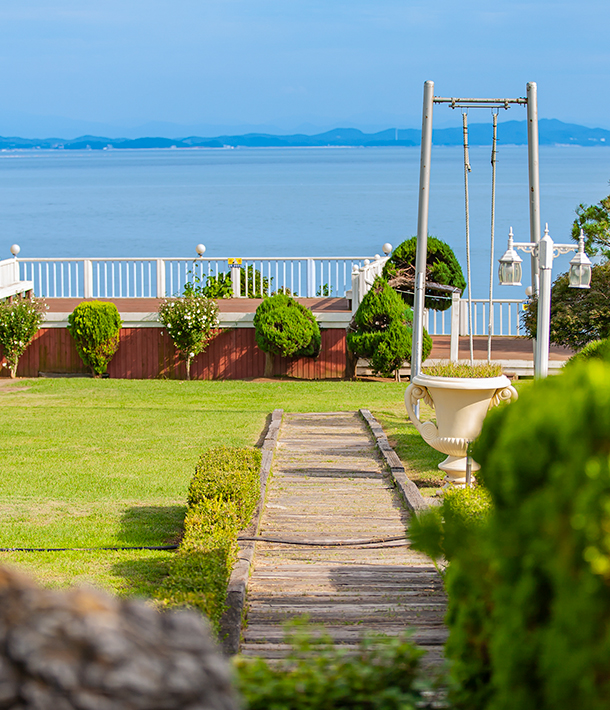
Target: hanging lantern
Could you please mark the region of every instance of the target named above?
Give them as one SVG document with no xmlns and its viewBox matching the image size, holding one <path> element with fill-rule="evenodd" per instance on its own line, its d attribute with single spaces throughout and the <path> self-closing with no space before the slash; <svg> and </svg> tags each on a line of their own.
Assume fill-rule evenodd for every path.
<svg viewBox="0 0 610 710">
<path fill-rule="evenodd" d="M 522 260 L 513 247 L 513 232 L 511 227 L 509 232 L 508 249 L 499 261 L 499 272 L 498 270 L 499 281 L 501 285 L 511 285 L 520 286 L 522 273 Z"/>
<path fill-rule="evenodd" d="M 592 273 L 592 267 L 591 262 L 584 251 L 584 233 L 581 228 L 578 251 L 570 262 L 569 277 L 569 286 L 572 288 L 581 288 L 586 289 L 590 288 Z"/>
</svg>

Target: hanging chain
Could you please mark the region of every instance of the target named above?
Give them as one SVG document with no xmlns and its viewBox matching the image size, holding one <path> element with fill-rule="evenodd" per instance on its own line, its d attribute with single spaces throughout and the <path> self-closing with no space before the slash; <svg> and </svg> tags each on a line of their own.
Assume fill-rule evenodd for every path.
<svg viewBox="0 0 610 710">
<path fill-rule="evenodd" d="M 495 200 L 496 178 L 496 166 L 497 158 L 496 154 L 497 144 L 497 135 L 498 113 L 499 109 L 492 109 L 493 127 L 492 149 L 491 156 L 492 175 L 491 194 L 491 244 L 489 292 L 488 334 L 488 352 L 487 356 L 488 362 L 491 362 L 492 335 L 493 325 L 493 289 L 494 267 L 495 263 L 494 256 L 495 230 Z"/>
<path fill-rule="evenodd" d="M 467 271 L 468 303 L 468 323 L 469 331 L 470 363 L 472 367 L 474 364 L 473 332 L 472 321 L 472 304 L 471 281 L 470 249 L 469 200 L 469 192 L 468 175 L 471 170 L 469 159 L 468 134 L 467 109 L 462 111 L 463 124 L 464 168 L 465 204 L 465 219 L 466 241 Z"/>
</svg>

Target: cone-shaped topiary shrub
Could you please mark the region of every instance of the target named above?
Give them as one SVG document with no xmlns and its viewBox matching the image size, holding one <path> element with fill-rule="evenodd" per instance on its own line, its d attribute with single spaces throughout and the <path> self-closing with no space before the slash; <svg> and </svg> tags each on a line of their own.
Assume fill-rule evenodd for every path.
<svg viewBox="0 0 610 710">
<path fill-rule="evenodd" d="M 310 310 L 286 294 L 277 294 L 266 299 L 258 306 L 254 318 L 255 335 L 257 344 L 262 351 L 266 353 L 265 376 L 273 376 L 273 357 L 277 355 L 288 357 L 317 357 L 320 351 L 321 343 L 321 336 L 318 324 Z"/>
<path fill-rule="evenodd" d="M 447 310 L 451 305 L 451 295 L 452 289 L 457 289 L 462 293 L 467 285 L 459 263 L 451 247 L 440 239 L 429 236 L 427 242 L 427 263 L 425 308 L 442 311 Z M 412 237 L 399 245 L 393 252 L 391 257 L 386 263 L 382 275 L 390 284 L 393 288 L 400 292 L 403 299 L 409 306 L 413 306 L 414 296 L 415 263 L 417 242 L 417 237 Z"/>
<path fill-rule="evenodd" d="M 75 342 L 76 348 L 82 360 L 91 370 L 94 375 L 99 376 L 106 372 L 108 364 L 118 349 L 119 343 L 119 335 L 122 323 L 118 310 L 113 303 L 97 301 L 81 302 L 68 318 L 68 329 Z"/>
<path fill-rule="evenodd" d="M 378 277 L 369 291 L 364 297 L 350 325 L 347 335 L 347 346 L 354 356 L 367 358 L 374 372 L 389 377 L 399 369 L 405 361 L 410 359 L 412 334 L 412 311 L 382 277 Z M 432 347 L 432 340 L 424 329 L 422 362 L 428 357 Z"/>
</svg>

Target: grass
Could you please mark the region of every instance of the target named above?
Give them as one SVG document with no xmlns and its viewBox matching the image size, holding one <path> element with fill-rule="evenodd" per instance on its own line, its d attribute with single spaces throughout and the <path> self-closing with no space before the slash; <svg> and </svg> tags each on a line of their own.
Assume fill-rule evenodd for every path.
<svg viewBox="0 0 610 710">
<path fill-rule="evenodd" d="M 2 484 L 0 491 L 1 547 L 157 545 L 176 540 L 182 528 L 189 483 L 202 450 L 212 445 L 251 446 L 258 441 L 268 415 L 275 407 L 291 411 L 342 411 L 368 407 L 378 418 L 417 481 L 440 480 L 435 464 L 444 457 L 428 447 L 407 420 L 403 402 L 405 384 L 390 382 L 273 381 L 269 382 L 220 381 L 102 380 L 78 379 L 24 379 L 14 383 L 1 382 L 0 393 Z M 46 586 L 64 586 L 77 582 L 90 582 L 122 596 L 153 596 L 166 573 L 173 553 L 160 551 L 123 552 L 0 553 L 0 561 L 24 568 Z"/>
</svg>

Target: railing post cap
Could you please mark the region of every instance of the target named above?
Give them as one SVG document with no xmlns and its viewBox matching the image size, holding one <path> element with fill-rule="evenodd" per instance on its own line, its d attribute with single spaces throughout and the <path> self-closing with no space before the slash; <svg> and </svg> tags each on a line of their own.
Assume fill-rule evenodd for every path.
<svg viewBox="0 0 610 710">
<path fill-rule="evenodd" d="M 17 256 L 20 252 L 21 250 L 19 245 L 17 244 L 13 244 L 10 248 L 11 253 L 15 256 Z"/>
</svg>

